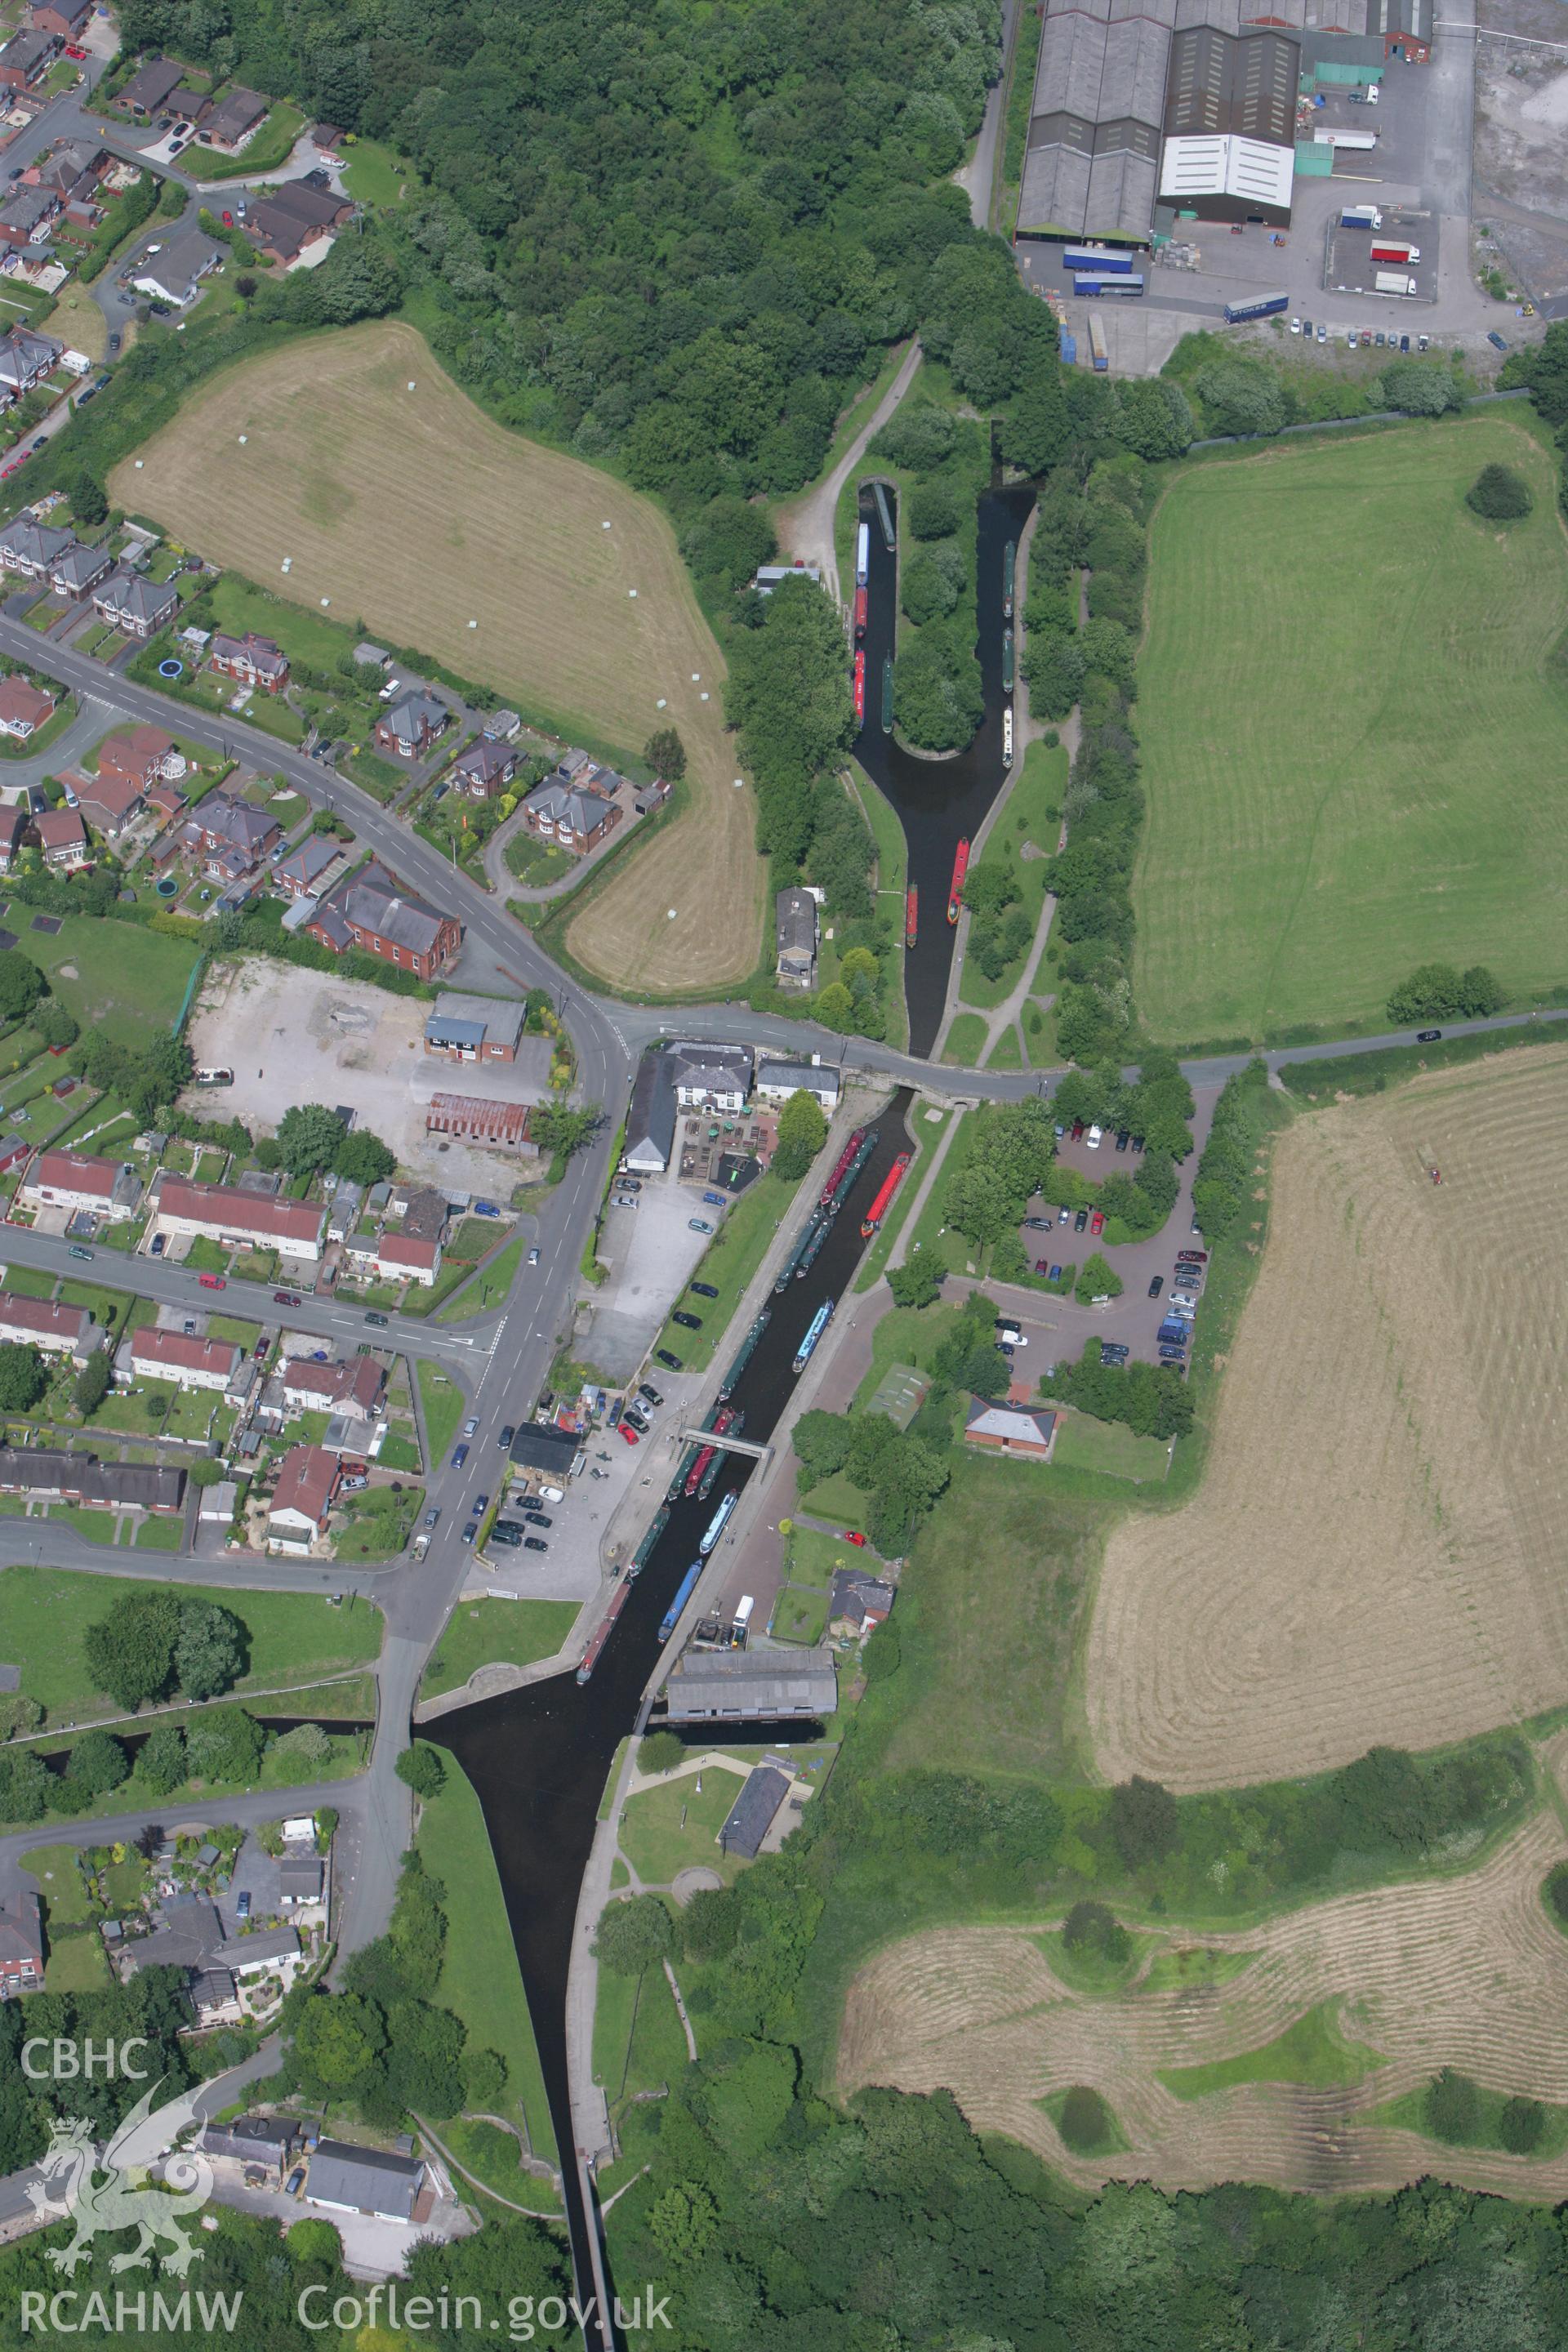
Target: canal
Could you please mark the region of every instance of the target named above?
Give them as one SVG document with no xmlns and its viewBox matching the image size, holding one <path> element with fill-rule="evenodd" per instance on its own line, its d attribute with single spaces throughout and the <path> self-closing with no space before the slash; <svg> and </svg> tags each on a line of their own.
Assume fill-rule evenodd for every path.
<svg viewBox="0 0 1568 2352">
<path fill-rule="evenodd" d="M 734 1455 L 705 1501 L 680 1498 L 671 1507 L 669 1523 L 634 1586 L 589 1684 L 561 1675 L 449 1715 L 425 1731 L 453 1752 L 479 1795 L 506 1900 L 562 2160 L 563 2185 L 580 2300 L 593 2293 L 588 2232 L 594 2225 L 579 2197 L 567 2069 L 565 2000 L 579 1890 L 596 1829 L 598 1808 L 617 1745 L 631 1730 L 659 1651 L 658 1628 L 725 1492 L 743 1486 L 757 1465 Z M 747 1441 L 767 1442 L 796 1385 L 792 1359 L 822 1301 L 842 1299 L 865 1247 L 859 1223 L 898 1151 L 910 1149 L 905 1090 L 879 1121 L 879 1140 L 808 1275 L 768 1300 L 772 1318 L 730 1401 L 744 1412 Z M 649 1444 L 649 1518 L 672 1475 L 679 1454 Z M 748 1727 L 748 1738 L 769 1738 L 776 1727 Z M 816 1175 L 825 1183 L 830 1168 L 824 1160 Z"/>
<path fill-rule="evenodd" d="M 973 840 L 1007 777 L 1003 763 L 1003 714 L 1004 557 L 1006 542 L 1018 540 L 1035 503 L 1036 490 L 1028 484 L 1003 489 L 999 466 L 976 505 L 977 655 L 983 677 L 985 717 L 966 749 L 942 760 L 919 757 L 882 730 L 883 664 L 895 651 L 898 556 L 887 548 L 869 487 L 859 492 L 858 518 L 869 523 L 868 616 L 866 635 L 866 716 L 855 754 L 898 813 L 908 843 L 909 877 L 920 894 L 917 945 L 906 955 L 905 978 L 911 1055 L 927 1055 L 935 1039 L 945 1007 L 955 934 L 946 917 L 955 853 L 961 838 Z"/>
</svg>

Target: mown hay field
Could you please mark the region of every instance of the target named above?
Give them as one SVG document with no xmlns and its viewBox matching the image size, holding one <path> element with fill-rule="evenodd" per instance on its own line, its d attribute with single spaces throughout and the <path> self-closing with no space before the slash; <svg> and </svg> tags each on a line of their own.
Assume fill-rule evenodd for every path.
<svg viewBox="0 0 1568 2352">
<path fill-rule="evenodd" d="M 1445 2147 L 1417 2130 L 1397 2128 L 1370 2113 L 1452 2066 L 1493 2092 L 1568 2103 L 1568 2053 L 1560 2026 L 1568 1994 L 1568 1941 L 1544 1910 L 1540 1885 L 1568 1845 L 1553 1808 L 1547 1806 L 1474 1871 L 1335 1897 L 1227 1937 L 1164 1930 L 1126 1988 L 1107 1997 L 1075 1991 L 1048 1964 L 1056 1938 L 1022 1926 L 942 1927 L 889 1944 L 865 1965 L 851 1984 L 839 2045 L 839 2089 L 846 2095 L 870 2083 L 953 2093 L 974 2128 L 1014 2137 L 1087 2188 L 1111 2176 L 1186 2189 L 1237 2179 L 1309 2191 L 1387 2190 L 1428 2174 L 1547 2202 L 1568 2196 L 1568 2155 L 1527 2159 L 1484 2147 Z M 1127 2147 L 1080 2160 L 1060 2140 L 1045 2102 L 1076 2083 L 1094 2087 L 1111 2107 Z M 1228 2072 L 1232 2084 L 1182 2097 L 1163 2078 L 1199 2064 Z M 1192 1965 L 1206 1950 L 1218 1963 Z"/>
<path fill-rule="evenodd" d="M 1542 1045 L 1300 1117 L 1276 1143 L 1269 1242 L 1226 1371 L 1205 1483 L 1180 1512 L 1125 1518 L 1109 1537 L 1087 1646 L 1085 1703 L 1096 1763 L 1108 1780 L 1140 1771 L 1183 1791 L 1292 1777 L 1342 1764 L 1381 1742 L 1419 1750 L 1538 1713 L 1568 1701 L 1568 1048 Z"/>
<path fill-rule="evenodd" d="M 570 740 L 583 730 L 636 753 L 660 725 L 677 726 L 689 751 L 689 803 L 572 925 L 572 950 L 612 983 L 634 989 L 715 986 L 750 973 L 760 950 L 762 883 L 751 793 L 734 790 L 735 759 L 722 724 L 723 659 L 699 608 L 668 521 L 653 506 L 588 466 L 504 430 L 466 397 L 408 325 L 384 320 L 294 343 L 217 377 L 110 480 L 115 502 L 154 518 L 207 557 L 312 607 L 418 650 L 521 702 Z"/>
<path fill-rule="evenodd" d="M 1139 664 L 1138 728 L 1150 805 L 1135 883 L 1137 1000 L 1152 1035 L 1176 1044 L 1306 1023 L 1376 1022 L 1392 986 L 1426 960 L 1489 963 L 1511 994 L 1560 982 L 1568 869 L 1568 676 L 1552 658 L 1568 625 L 1568 551 L 1557 514 L 1555 467 L 1525 430 L 1496 413 L 1194 467 L 1175 480 L 1152 522 L 1147 632 Z M 1531 516 L 1508 527 L 1483 523 L 1464 506 L 1464 490 L 1493 459 L 1526 475 L 1536 498 Z"/>
</svg>

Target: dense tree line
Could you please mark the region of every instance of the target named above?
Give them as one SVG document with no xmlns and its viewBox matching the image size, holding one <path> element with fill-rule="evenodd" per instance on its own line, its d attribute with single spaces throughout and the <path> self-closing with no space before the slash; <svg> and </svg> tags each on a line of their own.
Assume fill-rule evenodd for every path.
<svg viewBox="0 0 1568 2352">
<path fill-rule="evenodd" d="M 37 1992 L 0 2003 L 0 2170 L 9 2174 L 34 2161 L 47 2147 L 50 2120 L 82 2115 L 104 2138 L 110 2136 L 150 2083 L 163 2082 L 163 2097 L 172 2099 L 194 2080 L 181 2035 L 190 2020 L 183 1994 L 184 1971 L 168 1967 L 141 1970 L 124 1987 L 73 1993 Z M 147 2069 L 147 2082 L 139 2083 L 121 2071 L 110 2077 L 100 2063 L 94 2074 L 35 2080 L 22 2068 L 22 2042 L 37 2036 L 118 2048 L 136 2037 L 145 2037 L 149 2048 L 136 2062 Z"/>
<path fill-rule="evenodd" d="M 1059 1362 L 1047 1387 L 1050 1396 L 1101 1420 L 1121 1422 L 1136 1433 L 1163 1439 L 1188 1433 L 1194 1423 L 1194 1402 L 1183 1379 L 1172 1370 L 1142 1362 L 1115 1365 L 1100 1361 L 1099 1341 L 1090 1341 L 1079 1362 Z"/>
<path fill-rule="evenodd" d="M 1239 1219 L 1255 1180 L 1254 1159 L 1258 1137 L 1253 1109 L 1257 1094 L 1267 1083 L 1266 1066 L 1256 1060 L 1247 1069 L 1227 1080 L 1215 1104 L 1208 1137 L 1199 1160 L 1194 1188 L 1194 1213 L 1204 1237 L 1210 1244 L 1232 1231 Z"/>
<path fill-rule="evenodd" d="M 207 1700 L 230 1688 L 248 1666 L 248 1632 L 239 1616 L 222 1605 L 172 1591 L 151 1591 L 127 1595 L 85 1629 L 84 1657 L 96 1684 L 129 1713 L 146 1702 L 166 1700 L 176 1695 L 188 1699 Z"/>
<path fill-rule="evenodd" d="M 1491 970 L 1477 964 L 1461 972 L 1449 964 L 1436 962 L 1421 966 L 1390 993 L 1386 1007 L 1389 1019 L 1398 1026 L 1439 1020 L 1487 1018 L 1500 1011 L 1507 998 Z"/>
</svg>

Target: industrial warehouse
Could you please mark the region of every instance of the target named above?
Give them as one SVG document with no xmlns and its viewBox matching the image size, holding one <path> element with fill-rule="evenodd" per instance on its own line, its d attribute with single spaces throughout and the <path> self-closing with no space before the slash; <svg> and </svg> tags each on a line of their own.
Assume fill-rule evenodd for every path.
<svg viewBox="0 0 1568 2352">
<path fill-rule="evenodd" d="M 1307 121 L 1316 86 L 1375 85 L 1389 61 L 1426 63 L 1432 37 L 1431 0 L 1047 0 L 1016 225 L 1019 238 L 1094 238 L 1126 247 L 1176 235 L 1184 218 L 1284 228 L 1289 223 L 1294 176 L 1331 173 L 1337 146 L 1373 147 L 1374 131 L 1313 129 Z"/>
</svg>

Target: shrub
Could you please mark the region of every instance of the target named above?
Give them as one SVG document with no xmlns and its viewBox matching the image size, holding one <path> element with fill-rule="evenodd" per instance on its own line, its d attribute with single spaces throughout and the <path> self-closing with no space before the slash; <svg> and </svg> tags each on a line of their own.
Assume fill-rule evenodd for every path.
<svg viewBox="0 0 1568 2352">
<path fill-rule="evenodd" d="M 1119 1965 L 1129 1957 L 1131 1948 L 1128 1933 L 1106 1905 L 1088 1899 L 1076 1902 L 1068 1913 L 1062 1930 L 1064 1945 L 1071 1951 L 1091 1953 Z"/>
<path fill-rule="evenodd" d="M 1176 1800 L 1167 1789 L 1135 1773 L 1128 1782 L 1115 1785 L 1110 1795 L 1110 1816 L 1111 1830 L 1123 1862 L 1130 1871 L 1165 1858 L 1175 1850 L 1180 1839 L 1180 1817 Z"/>
<path fill-rule="evenodd" d="M 908 526 L 912 537 L 921 541 L 949 538 L 958 530 L 960 520 L 959 503 L 954 494 L 942 481 L 919 482 L 909 493 L 906 509 Z"/>
<path fill-rule="evenodd" d="M 1555 1864 L 1543 1884 L 1542 1895 L 1549 1909 L 1558 1922 L 1568 1927 L 1568 1860 Z"/>
<path fill-rule="evenodd" d="M 1521 520 L 1532 510 L 1533 499 L 1529 486 L 1521 475 L 1507 466 L 1494 462 L 1484 467 L 1466 495 L 1466 503 L 1479 516 L 1492 520 Z"/>
<path fill-rule="evenodd" d="M 673 1730 L 660 1729 L 650 1734 L 643 1739 L 639 1747 L 637 1761 L 639 1770 L 647 1774 L 663 1773 L 675 1768 L 684 1760 L 687 1752 L 684 1743 Z"/>
<path fill-rule="evenodd" d="M 1066 2093 L 1058 2128 L 1062 2140 L 1072 2153 L 1087 2157 L 1101 2152 L 1113 2143 L 1114 2132 L 1111 2113 L 1100 2095 L 1090 2086 L 1074 2085 Z"/>
<path fill-rule="evenodd" d="M 1545 2110 L 1540 2102 L 1523 2095 L 1514 2095 L 1505 2103 L 1499 2118 L 1498 2135 L 1502 2147 L 1509 2152 L 1521 2155 L 1528 2154 L 1538 2145 L 1545 2126 Z"/>
<path fill-rule="evenodd" d="M 1474 2081 L 1447 2066 L 1430 2083 L 1424 2102 L 1426 2122 L 1432 2136 L 1450 2145 L 1473 2140 L 1479 2122 L 1479 2095 Z"/>
</svg>

